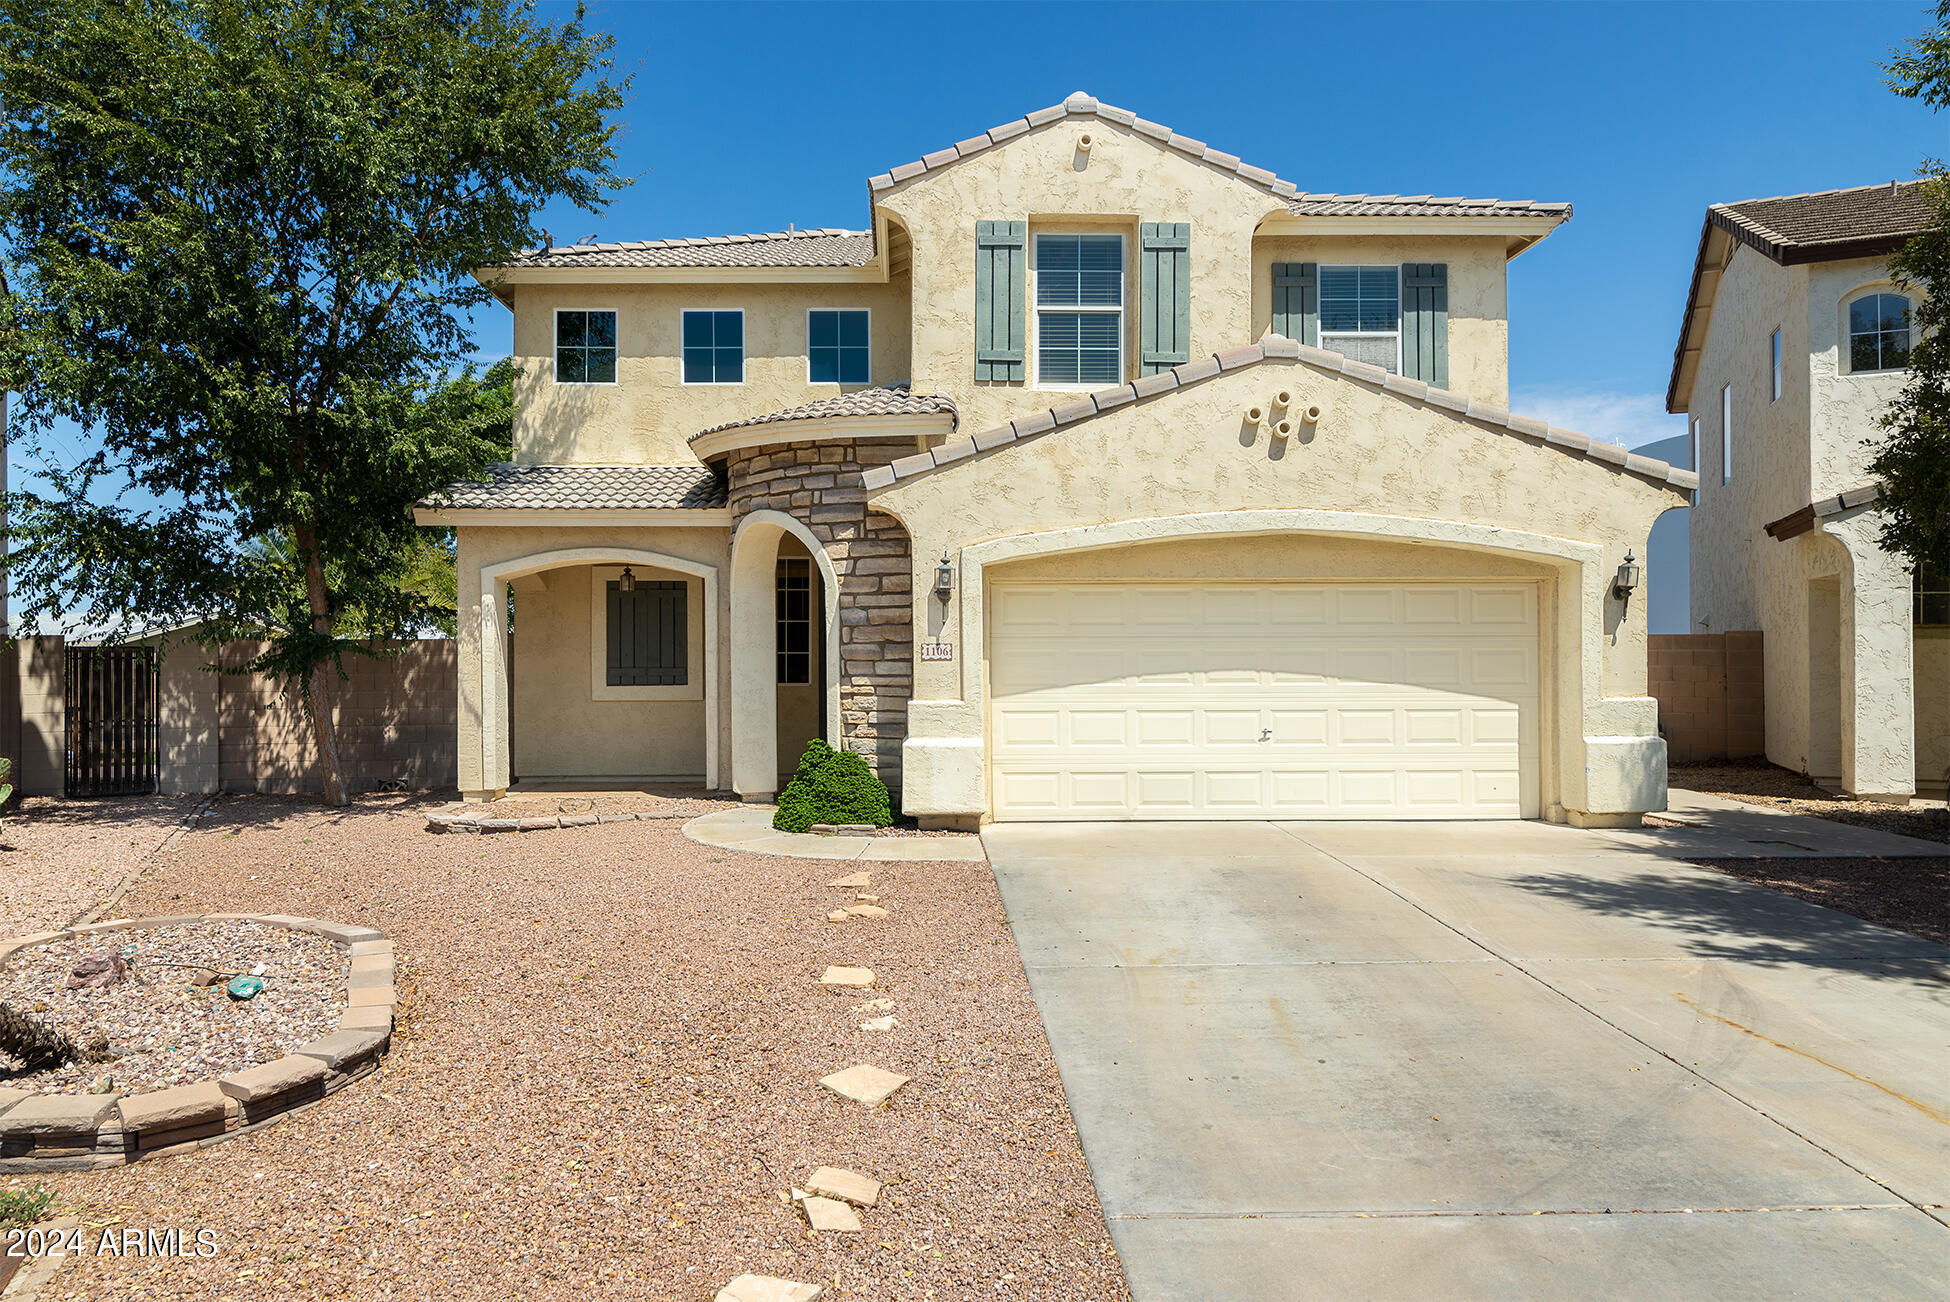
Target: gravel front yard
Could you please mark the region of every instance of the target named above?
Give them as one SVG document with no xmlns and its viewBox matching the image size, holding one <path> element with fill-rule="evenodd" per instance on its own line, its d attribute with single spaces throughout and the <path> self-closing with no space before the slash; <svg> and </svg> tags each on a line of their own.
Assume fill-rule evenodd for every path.
<svg viewBox="0 0 1950 1302">
<path fill-rule="evenodd" d="M 193 811 L 199 797 L 154 797 L 74 802 L 31 797 L 0 821 L 0 935 L 17 935 L 63 927 L 113 890 Z"/>
<path fill-rule="evenodd" d="M 128 898 L 124 912 L 285 911 L 380 927 L 398 940 L 403 1018 L 382 1074 L 279 1126 L 197 1153 L 108 1172 L 47 1177 L 68 1211 L 147 1228 L 214 1229 L 221 1249 L 211 1260 L 79 1258 L 57 1275 L 45 1298 L 636 1298 L 699 1302 L 744 1270 L 826 1283 L 835 1298 L 1120 1300 L 1127 1294 L 992 877 L 984 864 L 873 864 L 873 891 L 892 916 L 832 925 L 822 915 L 850 897 L 823 884 L 853 867 L 694 846 L 673 822 L 630 822 L 546 833 L 431 836 L 420 829 L 432 801 L 376 795 L 336 813 L 303 798 L 227 797 Z M 826 1164 L 891 1182 L 858 1235 L 813 1234 L 780 1195 Z M 822 1090 L 819 1078 L 863 1060 L 914 1078 L 878 1112 Z M 829 995 L 817 981 L 827 964 L 872 967 L 875 989 Z M 898 1026 L 884 1033 L 859 1027 L 891 998 Z"/>
<path fill-rule="evenodd" d="M 1874 923 L 1895 928 L 1937 943 L 1950 945 L 1950 857 L 1856 858 L 1802 858 L 1768 859 L 1697 859 L 1689 861 Z"/>
<path fill-rule="evenodd" d="M 1950 843 L 1950 822 L 1942 817 L 1941 802 L 1918 802 L 1910 806 L 1900 807 L 1834 795 L 1821 789 L 1804 776 L 1768 763 L 1714 763 L 1672 764 L 1668 777 L 1672 786 L 1896 834 Z"/>
</svg>

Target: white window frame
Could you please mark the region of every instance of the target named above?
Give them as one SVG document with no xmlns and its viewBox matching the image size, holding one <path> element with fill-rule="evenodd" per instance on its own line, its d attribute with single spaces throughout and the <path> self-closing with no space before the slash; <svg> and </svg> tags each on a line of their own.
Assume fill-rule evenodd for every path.
<svg viewBox="0 0 1950 1302">
<path fill-rule="evenodd" d="M 1778 326 L 1771 335 L 1770 402 L 1777 401 L 1782 397 L 1783 387 L 1783 352 L 1781 330 Z"/>
<path fill-rule="evenodd" d="M 1363 338 L 1386 338 L 1391 334 L 1396 342 L 1393 374 L 1402 375 L 1404 362 L 1402 318 L 1404 309 L 1403 269 L 1399 263 L 1392 266 L 1396 279 L 1397 301 L 1397 325 L 1393 332 L 1335 330 L 1330 332 L 1324 325 L 1324 315 L 1316 333 L 1322 341 L 1319 346 L 1333 352 L 1324 341 L 1329 334 L 1342 337 Z M 1330 268 L 1379 269 L 1387 268 L 1389 264 L 1341 263 L 1321 263 L 1316 266 L 1316 293 L 1315 300 L 1317 312 L 1325 312 L 1320 290 L 1324 283 L 1323 273 Z"/>
<path fill-rule="evenodd" d="M 816 312 L 856 312 L 868 316 L 868 380 L 859 383 L 859 387 L 871 387 L 873 373 L 872 308 L 826 305 L 807 308 L 805 316 L 806 384 L 834 385 L 843 389 L 851 382 L 841 381 L 814 381 L 811 375 L 811 361 L 810 318 Z"/>
<path fill-rule="evenodd" d="M 621 342 L 621 314 L 617 308 L 605 306 L 574 306 L 554 309 L 551 319 L 551 343 L 549 353 L 549 375 L 551 384 L 569 387 L 616 387 L 620 382 L 622 355 Z M 617 326 L 615 378 L 609 381 L 564 381 L 559 378 L 557 371 L 559 353 L 559 316 L 565 313 L 594 313 L 599 312 L 608 313 L 616 317 Z"/>
<path fill-rule="evenodd" d="M 1731 385 L 1722 385 L 1721 394 L 1721 450 L 1720 481 L 1722 485 L 1730 484 L 1732 476 L 1732 458 L 1733 442 Z"/>
<path fill-rule="evenodd" d="M 1893 282 L 1885 280 L 1856 288 L 1843 296 L 1840 305 L 1837 345 L 1837 369 L 1841 375 L 1874 376 L 1900 375 L 1907 372 L 1911 366 L 1857 370 L 1852 365 L 1851 311 L 1855 303 L 1865 298 L 1886 295 L 1902 298 L 1909 304 L 1910 326 L 1909 344 L 1912 356 L 1918 341 L 1916 318 L 1918 304 L 1916 296 Z"/>
<path fill-rule="evenodd" d="M 742 306 L 698 307 L 680 308 L 677 337 L 677 359 L 681 387 L 740 387 L 748 382 L 751 353 L 751 343 L 749 331 L 749 315 Z M 737 313 L 741 318 L 741 373 L 746 377 L 736 381 L 691 381 L 685 376 L 683 327 L 685 314 L 694 313 Z"/>
<path fill-rule="evenodd" d="M 607 583 L 618 579 L 626 566 L 617 563 L 591 566 L 591 701 L 672 702 L 704 700 L 703 682 L 705 663 L 703 616 L 704 585 L 701 576 L 663 570 L 645 570 L 630 565 L 638 580 L 666 582 L 680 580 L 686 582 L 686 684 L 611 686 L 607 680 Z"/>
<path fill-rule="evenodd" d="M 1126 382 L 1128 361 L 1127 320 L 1130 281 L 1129 244 L 1124 232 L 1083 229 L 1053 229 L 1032 233 L 1029 247 L 1028 290 L 1030 311 L 1028 351 L 1034 390 L 1064 392 L 1092 392 Z M 1108 385 L 1095 382 L 1060 383 L 1043 381 L 1041 375 L 1040 340 L 1040 318 L 1045 308 L 1039 303 L 1036 245 L 1045 236 L 1084 236 L 1116 238 L 1119 242 L 1120 302 L 1118 307 L 1049 305 L 1049 312 L 1066 314 L 1087 313 L 1115 314 L 1118 318 L 1117 343 L 1118 349 L 1117 378 Z"/>
</svg>

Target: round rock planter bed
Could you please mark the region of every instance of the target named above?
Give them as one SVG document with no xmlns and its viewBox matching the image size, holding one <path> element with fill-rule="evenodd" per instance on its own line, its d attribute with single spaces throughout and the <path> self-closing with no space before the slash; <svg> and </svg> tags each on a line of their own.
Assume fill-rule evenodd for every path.
<svg viewBox="0 0 1950 1302">
<path fill-rule="evenodd" d="M 209 1145 L 279 1120 L 376 1069 L 390 1042 L 396 1003 L 393 942 L 375 929 L 283 915 L 202 914 L 118 920 L 0 940 L 0 1000 L 84 1050 L 83 1057 L 0 1078 L 0 1174 L 107 1167 Z"/>
</svg>

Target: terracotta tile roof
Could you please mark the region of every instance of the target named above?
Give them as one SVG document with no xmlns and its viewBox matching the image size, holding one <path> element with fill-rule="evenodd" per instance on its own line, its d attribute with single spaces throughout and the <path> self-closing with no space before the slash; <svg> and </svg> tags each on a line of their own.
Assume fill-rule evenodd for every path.
<svg viewBox="0 0 1950 1302">
<path fill-rule="evenodd" d="M 1937 207 L 1936 193 L 1929 181 L 1917 180 L 1712 205 L 1708 220 L 1783 265 L 1889 254 L 1930 224 Z"/>
<path fill-rule="evenodd" d="M 947 443 L 861 473 L 863 486 L 871 492 L 1015 441 L 1028 439 L 1137 401 L 1145 400 L 1236 370 L 1276 360 L 1300 364 L 1350 379 L 1447 412 L 1494 431 L 1519 436 L 1682 490 L 1698 488 L 1696 472 L 1632 452 L 1621 446 L 1594 439 L 1445 390 L 1276 335 L 1269 335 L 1259 343 L 1224 350 L 1127 384 L 1086 394 L 1058 407 L 1035 411 L 1006 425 Z"/>
<path fill-rule="evenodd" d="M 457 483 L 415 504 L 430 510 L 481 509 L 553 510 L 570 509 L 714 509 L 726 506 L 725 488 L 711 468 L 699 466 L 626 465 L 614 466 L 497 464 L 488 467 L 488 481 Z"/>
<path fill-rule="evenodd" d="M 950 165 L 1035 128 L 1068 117 L 1093 117 L 1134 131 L 1187 156 L 1228 171 L 1282 198 L 1294 213 L 1305 216 L 1486 216 L 1534 215 L 1569 219 L 1572 205 L 1521 200 L 1484 200 L 1429 196 L 1312 194 L 1300 192 L 1294 183 L 1162 125 L 1138 117 L 1132 111 L 1105 104 L 1079 90 L 1059 105 L 1041 109 L 871 178 L 868 187 L 876 195 L 906 181 Z"/>
<path fill-rule="evenodd" d="M 572 245 L 525 251 L 504 265 L 509 268 L 644 267 L 858 267 L 871 260 L 874 253 L 872 232 L 827 228 L 797 231 L 691 238 Z"/>
<path fill-rule="evenodd" d="M 945 395 L 911 393 L 909 383 L 904 381 L 885 386 L 860 390 L 806 404 L 711 427 L 691 437 L 692 441 L 726 430 L 785 422 L 880 416 L 921 415 L 944 413 L 951 417 L 950 430 L 958 423 L 958 411 L 952 400 Z"/>
</svg>

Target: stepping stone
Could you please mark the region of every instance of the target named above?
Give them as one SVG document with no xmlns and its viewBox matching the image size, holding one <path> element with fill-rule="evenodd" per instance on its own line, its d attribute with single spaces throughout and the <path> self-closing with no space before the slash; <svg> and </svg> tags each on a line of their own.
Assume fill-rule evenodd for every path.
<svg viewBox="0 0 1950 1302">
<path fill-rule="evenodd" d="M 883 1032 L 889 1031 L 899 1023 L 893 1015 L 889 1014 L 864 1021 L 860 1025 L 862 1030 Z"/>
<path fill-rule="evenodd" d="M 845 908 L 844 913 L 860 917 L 878 918 L 888 916 L 889 911 L 877 905 L 871 904 L 856 904 Z"/>
<path fill-rule="evenodd" d="M 715 1302 L 816 1302 L 825 1295 L 822 1285 L 796 1282 L 776 1277 L 745 1274 L 735 1278 L 715 1295 Z"/>
<path fill-rule="evenodd" d="M 895 1001 L 889 998 L 875 998 L 856 1006 L 856 1011 L 867 1011 L 879 1013 L 892 1012 L 896 1007 Z"/>
<path fill-rule="evenodd" d="M 826 915 L 827 920 L 831 922 L 843 922 L 847 921 L 850 915 L 844 910 L 834 910 Z"/>
<path fill-rule="evenodd" d="M 828 887 L 840 889 L 863 889 L 871 886 L 871 875 L 869 871 L 859 871 L 840 878 L 828 883 Z"/>
<path fill-rule="evenodd" d="M 812 1230 L 846 1233 L 859 1233 L 864 1229 L 858 1216 L 847 1203 L 827 1197 L 810 1196 L 801 1202 Z"/>
<path fill-rule="evenodd" d="M 857 989 L 871 987 L 875 978 L 871 969 L 859 967 L 828 966 L 820 979 L 822 986 Z"/>
<path fill-rule="evenodd" d="M 856 1172 L 840 1168 L 821 1167 L 813 1173 L 807 1182 L 808 1189 L 815 1194 L 863 1207 L 874 1206 L 884 1183 Z"/>
<path fill-rule="evenodd" d="M 863 892 L 856 894 L 856 902 L 865 903 L 877 903 L 879 899 L 878 894 L 866 893 Z"/>
<path fill-rule="evenodd" d="M 863 1063 L 822 1078 L 821 1085 L 844 1097 L 870 1107 L 878 1106 L 908 1082 L 910 1078 Z"/>
</svg>

